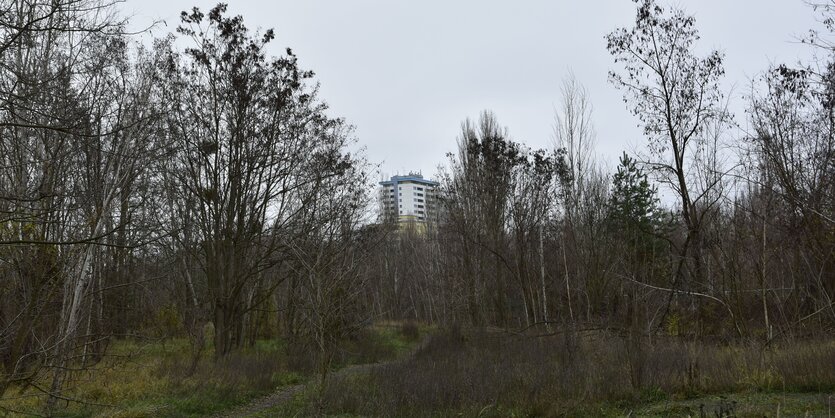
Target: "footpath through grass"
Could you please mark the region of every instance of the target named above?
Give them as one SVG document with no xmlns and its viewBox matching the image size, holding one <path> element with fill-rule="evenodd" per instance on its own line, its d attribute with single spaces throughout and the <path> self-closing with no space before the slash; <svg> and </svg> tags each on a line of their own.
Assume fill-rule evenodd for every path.
<svg viewBox="0 0 835 418">
<path fill-rule="evenodd" d="M 218 363 L 208 349 L 192 375 L 185 374 L 189 364 L 187 340 L 177 339 L 148 343 L 135 340 L 114 341 L 108 356 L 92 370 L 74 373 L 66 394 L 71 399 L 56 416 L 67 417 L 200 417 L 233 411 L 255 400 L 293 386 L 308 384 L 287 400 L 252 413 L 250 417 L 312 416 L 463 417 L 536 417 L 545 416 L 600 417 L 697 417 L 830 416 L 835 403 L 835 340 L 801 341 L 775 345 L 764 352 L 752 346 L 704 344 L 674 339 L 655 341 L 642 347 L 638 356 L 621 336 L 605 333 L 537 338 L 474 330 L 439 330 L 423 338 L 428 330 L 396 323 L 379 324 L 342 343 L 335 360 L 334 370 L 358 364 L 377 364 L 332 374 L 324 386 L 313 384 L 309 358 L 297 357 L 281 339 L 258 341 L 255 347 L 239 351 Z M 43 413 L 44 396 L 34 388 L 15 388 L 0 403 L 2 409 L 22 412 L 6 414 L 12 417 Z"/>
<path fill-rule="evenodd" d="M 801 341 L 776 345 L 764 351 L 749 345 L 722 345 L 671 339 L 644 344 L 638 354 L 622 336 L 602 332 L 584 335 L 541 338 L 490 332 L 452 330 L 435 334 L 410 358 L 370 369 L 364 373 L 335 376 L 321 389 L 311 386 L 288 402 L 251 416 L 257 417 L 322 415 L 327 416 L 440 417 L 453 416 L 476 417 L 541 417 L 560 416 L 583 417 L 755 417 L 830 416 L 835 404 L 835 340 Z"/>
<path fill-rule="evenodd" d="M 65 393 L 66 397 L 74 400 L 64 402 L 54 416 L 70 418 L 103 417 L 137 418 L 142 417 L 203 417 L 229 410 L 286 387 L 306 382 L 311 376 L 310 359 L 290 354 L 285 341 L 280 339 L 257 341 L 254 347 L 241 350 L 218 362 L 214 362 L 212 349 L 207 348 L 192 375 L 186 375 L 190 363 L 188 342 L 184 339 L 170 339 L 151 342 L 135 340 L 120 340 L 112 343 L 107 356 L 91 370 L 73 373 Z M 344 342 L 337 354 L 335 369 L 354 364 L 369 363 L 391 360 L 409 350 L 417 341 L 417 336 L 394 323 L 376 325 L 360 333 L 356 338 Z M 0 415 L 9 417 L 43 415 L 44 394 L 35 388 L 12 388 L 0 401 Z"/>
</svg>

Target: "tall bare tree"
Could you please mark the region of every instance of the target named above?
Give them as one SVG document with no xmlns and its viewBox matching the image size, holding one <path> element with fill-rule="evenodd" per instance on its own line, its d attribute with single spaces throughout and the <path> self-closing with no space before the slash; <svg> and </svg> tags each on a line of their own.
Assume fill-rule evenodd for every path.
<svg viewBox="0 0 835 418">
<path fill-rule="evenodd" d="M 242 343 L 242 321 L 255 306 L 246 299 L 253 286 L 263 286 L 269 269 L 281 262 L 290 236 L 305 233 L 289 228 L 294 218 L 317 199 L 326 179 L 342 174 L 352 163 L 340 153 L 349 140 L 342 120 L 329 118 L 325 113 L 326 106 L 316 98 L 316 90 L 306 84 L 313 74 L 299 69 L 297 59 L 290 50 L 281 58 L 266 58 L 266 46 L 275 37 L 272 30 L 251 36 L 240 16 L 225 16 L 226 7 L 222 3 L 205 14 L 198 9 L 183 13 L 178 32 L 193 43 L 182 53 L 171 52 L 167 84 L 171 103 L 170 131 L 177 144 L 177 161 L 173 168 L 183 198 L 194 202 L 193 213 L 184 214 L 194 217 L 193 247 L 187 247 L 191 262 L 199 266 L 205 280 L 215 334 L 215 355 L 223 356 Z M 263 289 L 274 289 L 278 283 L 272 282 Z"/>
<path fill-rule="evenodd" d="M 699 36 L 694 17 L 679 9 L 667 11 L 653 0 L 635 0 L 637 11 L 633 28 L 620 28 L 607 35 L 607 48 L 623 69 L 619 72 L 610 71 L 610 81 L 624 92 L 625 99 L 641 122 L 652 157 L 647 162 L 659 179 L 675 192 L 680 208 L 680 214 L 687 232 L 683 242 L 679 246 L 679 264 L 673 279 L 673 288 L 693 289 L 704 284 L 706 275 L 702 250 L 703 244 L 702 229 L 710 204 L 704 203 L 713 197 L 711 184 L 706 190 L 699 190 L 693 185 L 697 150 L 704 145 L 704 139 L 711 124 L 728 120 L 718 82 L 724 73 L 722 53 L 714 50 L 702 58 L 693 51 Z"/>
</svg>

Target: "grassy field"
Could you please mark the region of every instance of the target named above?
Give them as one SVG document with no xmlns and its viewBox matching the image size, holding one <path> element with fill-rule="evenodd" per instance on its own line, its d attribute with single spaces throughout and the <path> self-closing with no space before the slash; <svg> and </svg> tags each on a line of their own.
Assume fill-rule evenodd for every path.
<svg viewBox="0 0 835 418">
<path fill-rule="evenodd" d="M 427 330 L 392 323 L 376 325 L 352 340 L 345 341 L 336 358 L 335 371 L 354 364 L 380 364 L 354 373 L 334 373 L 323 387 L 311 384 L 283 404 L 254 413 L 251 417 L 299 416 L 482 417 L 526 417 L 549 416 L 596 417 L 638 416 L 645 417 L 753 417 L 830 416 L 835 402 L 835 341 L 820 340 L 773 346 L 766 351 L 750 345 L 702 344 L 671 339 L 642 344 L 639 357 L 623 337 L 604 333 L 536 338 L 494 332 L 450 330 L 433 332 L 426 337 Z M 67 395 L 80 402 L 67 402 L 58 417 L 200 417 L 228 411 L 276 391 L 312 381 L 310 372 L 281 339 L 258 341 L 254 348 L 239 351 L 217 364 L 207 350 L 193 375 L 186 377 L 188 345 L 184 339 L 149 342 L 126 340 L 115 342 L 108 357 L 93 370 L 75 374 Z M 42 413 L 43 397 L 31 389 L 10 391 L 0 407 L 23 412 Z M 635 380 L 636 367 L 640 369 L 640 382 Z"/>
<path fill-rule="evenodd" d="M 65 396 L 78 401 L 64 402 L 58 417 L 201 417 L 228 410 L 285 387 L 309 381 L 310 371 L 305 365 L 308 361 L 289 355 L 285 342 L 279 339 L 258 341 L 255 347 L 238 351 L 220 362 L 213 361 L 211 348 L 206 350 L 194 374 L 188 377 L 185 373 L 189 364 L 187 341 L 182 338 L 156 341 L 120 340 L 112 344 L 106 357 L 93 369 L 73 374 Z M 400 327 L 393 324 L 379 324 L 363 332 L 355 339 L 345 342 L 337 355 L 335 369 L 353 364 L 380 362 L 393 359 L 407 351 L 417 340 L 414 335 L 404 335 Z M 37 390 L 16 388 L 9 391 L 0 402 L 0 416 L 28 416 L 32 414 L 43 414 L 44 397 Z"/>
<path fill-rule="evenodd" d="M 602 417 L 638 416 L 645 417 L 757 417 L 830 416 L 835 399 L 835 341 L 809 341 L 774 347 L 764 351 L 748 345 L 700 344 L 676 340 L 658 341 L 644 347 L 641 382 L 634 382 L 635 365 L 622 337 L 602 333 L 575 338 L 530 338 L 492 333 L 466 332 L 447 332 L 432 336 L 410 359 L 373 369 L 367 373 L 347 376 L 336 375 L 320 393 L 310 388 L 285 405 L 252 416 L 258 417 L 327 415 L 334 416 L 444 417 L 450 416 L 495 417 L 530 417 L 547 416 Z"/>
</svg>

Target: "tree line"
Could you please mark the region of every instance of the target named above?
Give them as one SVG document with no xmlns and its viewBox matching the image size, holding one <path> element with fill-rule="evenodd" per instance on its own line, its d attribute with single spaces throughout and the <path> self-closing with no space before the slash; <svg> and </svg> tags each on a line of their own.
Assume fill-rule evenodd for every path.
<svg viewBox="0 0 835 418">
<path fill-rule="evenodd" d="M 678 8 L 663 6 L 652 0 L 637 0 L 634 25 L 614 30 L 604 38 L 614 63 L 609 78 L 642 129 L 646 148 L 633 154 L 624 153 L 613 173 L 596 156 L 592 104 L 586 89 L 572 76 L 565 81 L 555 115 L 553 149 L 533 150 L 514 140 L 491 111 L 462 124 L 457 153 L 451 153 L 441 171 L 440 202 L 442 209 L 436 227 L 424 236 L 405 233 L 391 238 L 387 251 L 379 253 L 370 297 L 378 315 L 438 322 L 537 330 L 544 335 L 568 330 L 607 329 L 641 343 L 658 335 L 753 341 L 765 348 L 775 341 L 831 333 L 835 314 L 835 115 L 833 108 L 833 47 L 829 40 L 835 3 L 816 4 L 813 9 L 827 28 L 803 40 L 820 58 L 808 63 L 773 65 L 752 80 L 743 115 L 731 114 L 729 93 L 723 90 L 725 56 L 719 51 L 698 52 L 699 33 L 693 16 Z"/>
</svg>

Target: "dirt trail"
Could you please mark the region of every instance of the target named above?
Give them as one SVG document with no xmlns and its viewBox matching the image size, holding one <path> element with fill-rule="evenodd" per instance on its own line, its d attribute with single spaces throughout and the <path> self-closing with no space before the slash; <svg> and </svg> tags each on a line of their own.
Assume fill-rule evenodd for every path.
<svg viewBox="0 0 835 418">
<path fill-rule="evenodd" d="M 245 417 L 272 409 L 292 400 L 295 395 L 302 391 L 307 387 L 308 383 L 285 387 L 269 395 L 254 400 L 249 403 L 228 411 L 213 416 L 216 418 L 232 418 Z M 368 372 L 377 367 L 403 360 L 395 360 L 391 362 L 375 363 L 349 366 L 332 373 L 329 378 L 349 376 L 355 374 Z"/>
<path fill-rule="evenodd" d="M 302 391 L 310 384 L 306 383 L 292 386 L 284 387 L 269 395 L 254 400 L 249 403 L 228 411 L 214 415 L 215 418 L 232 418 L 245 417 L 260 413 L 279 406 L 292 400 L 294 396 Z M 428 338 L 424 338 L 422 342 L 412 349 L 406 354 L 397 359 L 385 362 L 362 364 L 349 366 L 331 373 L 329 378 L 343 377 L 370 372 L 376 368 L 407 361 L 426 344 Z"/>
</svg>

